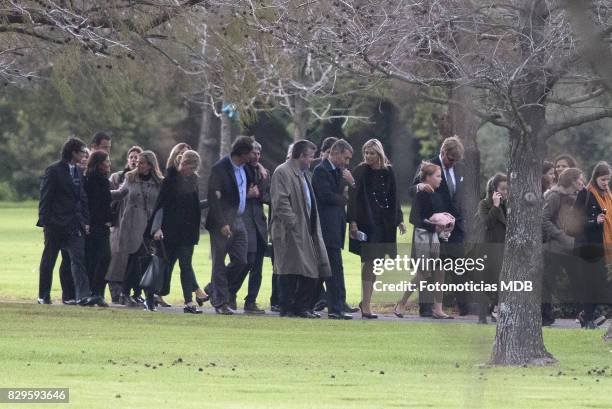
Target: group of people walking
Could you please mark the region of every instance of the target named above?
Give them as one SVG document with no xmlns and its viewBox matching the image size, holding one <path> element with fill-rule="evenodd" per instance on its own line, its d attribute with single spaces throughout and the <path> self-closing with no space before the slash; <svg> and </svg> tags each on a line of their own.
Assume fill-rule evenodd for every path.
<svg viewBox="0 0 612 409">
<path fill-rule="evenodd" d="M 326 137 L 315 160 L 316 146 L 306 139 L 291 144 L 286 160 L 271 173 L 260 164 L 261 145 L 246 135 L 235 139 L 230 153 L 212 167 L 205 200 L 200 200 L 197 181 L 200 158 L 186 143 L 177 144 L 170 153 L 164 175 L 154 153 L 136 146 L 128 149 L 125 169 L 110 176 L 110 136 L 101 132 L 94 136 L 89 155 L 85 143 L 73 137 L 64 144 L 61 160 L 47 168 L 42 181 L 38 225 L 44 227 L 45 243 L 40 269 L 39 303 L 50 303 L 51 276 L 58 253 L 62 252 L 61 282 L 63 303 L 107 306 L 103 292 L 108 282 L 113 302 L 154 311 L 157 306 L 171 306 L 163 297 L 169 295 L 173 266 L 178 261 L 186 313 L 202 313 L 198 306 L 209 300 L 218 314 L 231 315 L 238 309 L 236 296 L 248 276 L 248 289 L 243 311 L 253 314 L 266 313 L 257 305 L 265 254 L 271 255 L 273 265 L 271 309 L 283 315 L 318 319 L 320 310 L 327 307 L 329 319 L 351 319 L 359 310 L 363 319 L 378 318 L 372 308 L 375 260 L 397 254 L 397 233 L 407 233 L 398 193 L 398 180 L 379 140 L 371 138 L 360 149 L 364 160 L 350 172 L 348 168 L 355 150 L 346 140 Z M 612 201 L 609 189 L 610 167 L 603 161 L 596 166 L 588 186 L 584 188 L 584 176 L 570 156 L 564 154 L 551 165 L 546 161 L 543 174 L 545 262 L 543 301 L 543 324 L 551 324 L 551 295 L 560 272 L 565 269 L 582 303 L 580 317 L 585 328 L 595 327 L 594 306 L 601 294 L 612 249 L 612 216 L 606 212 Z M 465 178 L 461 164 L 464 148 L 458 137 L 445 138 L 438 156 L 422 163 L 409 190 L 413 199 L 409 220 L 414 227 L 412 257 L 460 258 L 471 252 L 464 245 L 464 216 L 467 211 L 460 200 Z M 474 210 L 483 235 L 477 251 L 490 254 L 482 281 L 498 282 L 503 256 L 508 208 L 508 179 L 500 172 L 489 179 L 486 196 Z M 349 225 L 349 250 L 361 258 L 362 299 L 357 309 L 347 304 L 342 254 Z M 208 208 L 205 225 L 210 235 L 212 266 L 210 282 L 202 288 L 198 283 L 192 260 L 194 246 L 198 244 L 203 208 Z M 151 247 L 159 249 L 167 261 L 162 287 L 153 291 L 139 286 Z M 454 318 L 444 312 L 442 292 L 419 294 L 419 315 L 439 319 Z M 497 294 L 484 293 L 478 296 L 480 323 L 495 317 Z M 469 294 L 459 292 L 454 295 L 460 315 L 468 314 L 473 300 Z M 444 271 L 422 271 L 414 279 L 444 283 Z M 405 292 L 392 310 L 400 319 L 405 313 L 411 292 Z M 468 277 L 451 274 L 450 279 L 460 282 Z"/>
</svg>

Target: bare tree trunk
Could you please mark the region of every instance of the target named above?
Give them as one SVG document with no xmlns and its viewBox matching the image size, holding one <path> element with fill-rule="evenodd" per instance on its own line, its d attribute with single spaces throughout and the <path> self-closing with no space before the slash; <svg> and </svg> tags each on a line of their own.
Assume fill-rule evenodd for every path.
<svg viewBox="0 0 612 409">
<path fill-rule="evenodd" d="M 393 165 L 394 172 L 398 181 L 409 181 L 413 179 L 414 175 L 414 169 L 415 151 L 413 147 L 414 137 L 412 130 L 408 127 L 397 106 L 389 101 L 391 125 L 390 140 L 391 138 L 391 150 L 390 154 Z M 401 202 L 405 203 L 409 201 L 409 183 L 398 183 L 398 194 Z M 407 220 L 407 215 L 405 215 L 405 220 Z"/>
<path fill-rule="evenodd" d="M 201 194 L 205 196 L 208 188 L 208 182 L 210 175 L 210 170 L 219 157 L 220 125 L 218 118 L 214 114 L 212 106 L 205 104 L 202 107 L 201 124 L 198 147 L 197 147 L 201 160 L 199 187 Z"/>
<path fill-rule="evenodd" d="M 476 118 L 469 109 L 473 100 L 473 95 L 472 90 L 466 87 L 452 88 L 449 94 L 450 99 L 460 102 L 457 104 L 453 103 L 449 105 L 448 112 L 448 118 L 451 134 L 459 137 L 463 143 L 465 150 L 463 165 L 463 171 L 464 181 L 462 185 L 461 195 L 459 199 L 461 213 L 464 220 L 465 232 L 465 243 L 474 243 L 476 239 L 475 225 L 475 216 L 481 196 L 480 175 L 480 168 L 481 160 L 476 138 L 478 127 L 478 122 Z"/>
<path fill-rule="evenodd" d="M 301 97 L 299 93 L 297 93 L 292 97 L 293 113 L 292 117 L 294 128 L 293 136 L 295 141 L 302 139 L 306 139 L 310 120 L 310 113 L 307 101 Z M 296 58 L 296 81 L 303 84 L 307 82 L 310 60 L 309 61 L 308 51 L 300 50 Z"/>
<path fill-rule="evenodd" d="M 536 133 L 522 133 L 517 130 L 511 134 L 511 151 L 509 167 L 509 209 L 504 260 L 500 280 L 503 282 L 516 281 L 533 283 L 533 291 L 500 291 L 499 304 L 500 311 L 491 359 L 491 363 L 502 365 L 543 365 L 557 362 L 546 349 L 543 342 L 541 323 L 541 313 L 542 243 L 542 210 L 541 177 L 542 156 L 544 145 Z M 543 109 L 541 113 L 543 123 Z"/>
</svg>

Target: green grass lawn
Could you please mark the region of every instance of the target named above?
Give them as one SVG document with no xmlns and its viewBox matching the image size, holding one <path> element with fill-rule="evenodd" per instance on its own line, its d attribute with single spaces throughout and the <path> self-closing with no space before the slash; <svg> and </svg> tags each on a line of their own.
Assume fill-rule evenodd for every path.
<svg viewBox="0 0 612 409">
<path fill-rule="evenodd" d="M 43 234 L 42 229 L 35 226 L 37 218 L 37 202 L 27 202 L 18 204 L 8 203 L 0 203 L 0 257 L 1 263 L 0 272 L 0 300 L 9 300 L 32 301 L 37 298 L 38 284 L 38 269 L 43 246 Z M 352 254 L 345 250 L 343 256 L 344 261 L 347 298 L 350 303 L 357 304 L 361 295 L 360 272 L 360 261 L 358 256 Z M 193 262 L 199 284 L 203 287 L 210 279 L 211 270 L 210 249 L 210 243 L 208 234 L 202 234 L 199 245 L 195 247 Z M 272 268 L 270 259 L 266 258 L 264 262 L 263 281 L 258 302 L 268 306 L 270 297 Z M 182 294 L 177 266 L 173 275 L 171 293 L 168 299 L 174 303 L 182 303 Z M 58 271 L 61 260 L 60 256 L 56 265 L 51 296 L 56 300 L 61 300 L 61 290 Z M 398 235 L 399 243 L 407 243 L 412 234 L 410 229 L 406 235 Z M 246 294 L 246 281 L 244 287 L 238 295 L 238 300 L 242 300 Z M 407 222 L 409 209 L 404 209 L 405 218 Z"/>
<path fill-rule="evenodd" d="M 1 301 L 32 301 L 36 298 L 38 265 L 42 244 L 42 233 L 35 228 L 35 204 L 0 205 L 0 387 L 70 387 L 70 407 L 87 409 L 128 408 L 361 408 L 606 408 L 612 408 L 612 345 L 601 342 L 602 331 L 585 331 L 565 329 L 544 329 L 546 347 L 559 361 L 558 365 L 542 368 L 494 368 L 483 366 L 490 354 L 495 327 L 453 323 L 304 320 L 261 317 L 146 313 L 136 310 L 46 306 Z M 354 303 L 359 297 L 358 258 L 346 255 L 345 259 L 349 300 Z M 204 284 L 210 273 L 207 239 L 197 247 L 195 263 L 200 281 Z M 267 262 L 262 300 L 268 299 L 270 266 Z M 180 283 L 175 280 L 172 301 L 180 301 Z M 0 408 L 30 408 L 38 405 L 0 404 Z M 53 297 L 59 298 L 59 280 L 56 275 Z M 48 408 L 63 408 L 66 404 L 47 404 Z M 594 376 L 593 369 L 605 370 L 605 374 Z"/>
</svg>

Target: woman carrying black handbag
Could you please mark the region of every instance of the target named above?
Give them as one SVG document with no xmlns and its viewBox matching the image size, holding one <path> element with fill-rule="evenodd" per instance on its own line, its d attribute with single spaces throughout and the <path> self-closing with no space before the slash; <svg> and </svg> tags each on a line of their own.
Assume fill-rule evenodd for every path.
<svg viewBox="0 0 612 409">
<path fill-rule="evenodd" d="M 185 303 L 184 312 L 195 314 L 203 313 L 195 305 L 193 301 L 193 293 L 196 292 L 196 303 L 201 306 L 209 297 L 198 285 L 192 263 L 194 247 L 198 242 L 200 234 L 201 206 L 199 199 L 197 177 L 197 171 L 200 165 L 200 157 L 195 151 L 187 150 L 178 158 L 178 168 L 171 167 L 162 185 L 153 220 L 151 231 L 155 240 L 164 240 L 165 247 L 167 254 L 167 274 L 162 289 L 158 294 L 162 296 L 168 295 L 170 291 L 171 276 L 174 265 L 178 259 L 181 273 L 181 281 Z"/>
</svg>

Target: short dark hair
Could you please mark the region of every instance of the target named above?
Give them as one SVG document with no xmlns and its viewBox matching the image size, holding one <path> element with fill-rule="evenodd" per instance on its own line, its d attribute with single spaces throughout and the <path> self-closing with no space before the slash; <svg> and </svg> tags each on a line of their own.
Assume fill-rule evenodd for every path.
<svg viewBox="0 0 612 409">
<path fill-rule="evenodd" d="M 101 150 L 97 150 L 92 152 L 88 160 L 87 164 L 86 175 L 90 176 L 99 173 L 98 166 L 106 160 L 107 160 L 109 156 L 107 152 Z"/>
<path fill-rule="evenodd" d="M 328 137 L 323 140 L 323 141 L 320 148 L 320 151 L 323 152 L 330 150 L 334 144 L 334 143 L 338 141 L 338 138 L 334 137 Z"/>
<path fill-rule="evenodd" d="M 342 153 L 346 151 L 350 151 L 351 153 L 353 152 L 353 148 L 352 147 L 346 140 L 342 139 L 338 139 L 332 146 L 330 149 L 330 152 L 336 152 L 341 154 Z"/>
<path fill-rule="evenodd" d="M 554 160 L 554 165 L 556 168 L 557 163 L 562 160 L 565 160 L 570 168 L 577 168 L 577 162 L 575 158 L 569 154 L 564 153 L 557 156 Z"/>
<path fill-rule="evenodd" d="M 297 159 L 299 158 L 305 153 L 309 150 L 316 150 L 316 145 L 310 141 L 308 140 L 298 140 L 293 144 L 292 153 L 292 159 Z"/>
<path fill-rule="evenodd" d="M 232 145 L 231 152 L 231 156 L 239 156 L 250 153 L 254 149 L 253 146 L 254 138 L 250 136 L 239 136 Z"/>
<path fill-rule="evenodd" d="M 86 144 L 80 139 L 75 137 L 71 137 L 63 144 L 61 156 L 62 160 L 68 161 L 72 161 L 72 152 L 82 152 L 86 148 Z"/>
<path fill-rule="evenodd" d="M 102 141 L 105 140 L 111 140 L 111 136 L 108 134 L 104 132 L 96 132 L 93 136 L 91 142 L 92 147 L 94 145 L 99 146 Z"/>
</svg>

